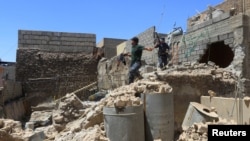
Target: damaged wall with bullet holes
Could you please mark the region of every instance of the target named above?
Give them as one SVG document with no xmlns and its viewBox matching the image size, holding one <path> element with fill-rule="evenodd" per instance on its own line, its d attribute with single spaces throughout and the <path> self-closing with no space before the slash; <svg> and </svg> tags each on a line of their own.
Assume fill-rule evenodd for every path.
<svg viewBox="0 0 250 141">
<path fill-rule="evenodd" d="M 236 88 L 238 88 L 243 95 L 248 96 L 249 94 L 249 60 L 249 17 L 250 13 L 249 10 L 250 1 L 246 0 L 243 7 L 243 0 L 232 1 L 234 0 L 228 0 L 214 7 L 208 7 L 208 9 L 201 13 L 203 15 L 196 15 L 188 20 L 188 27 L 186 32 L 182 34 L 175 34 L 171 31 L 166 38 L 166 41 L 170 44 L 171 50 L 171 59 L 169 63 L 169 67 L 165 73 L 166 77 L 165 81 L 169 83 L 173 88 L 175 113 L 175 126 L 176 130 L 181 129 L 181 124 L 190 101 L 200 102 L 200 97 L 209 95 L 208 91 L 211 90 L 219 96 L 226 97 L 235 97 Z M 187 74 L 185 75 L 178 75 L 178 73 L 168 73 L 174 70 Z M 122 73 L 128 73 L 128 69 L 121 69 Z M 231 81 L 224 81 L 224 79 L 230 79 L 234 79 Z M 106 72 L 110 72 L 110 66 Z M 204 70 L 204 72 L 199 73 L 200 70 Z M 110 81 L 111 83 L 113 80 L 111 76 Z M 119 70 L 115 73 L 119 74 Z M 102 70 L 103 73 L 106 70 Z M 151 69 L 152 71 L 156 69 Z"/>
</svg>

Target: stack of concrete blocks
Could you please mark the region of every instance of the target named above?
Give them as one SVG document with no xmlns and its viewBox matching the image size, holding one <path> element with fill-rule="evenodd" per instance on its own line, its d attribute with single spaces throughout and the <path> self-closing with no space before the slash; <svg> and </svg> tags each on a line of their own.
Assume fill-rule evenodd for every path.
<svg viewBox="0 0 250 141">
<path fill-rule="evenodd" d="M 96 73 L 97 75 L 97 63 L 98 63 L 95 59 L 91 58 L 93 49 L 96 45 L 96 34 L 75 33 L 59 32 L 35 31 L 23 30 L 18 30 L 18 48 L 17 53 L 16 76 L 16 80 L 22 82 L 27 102 L 26 101 L 26 106 L 35 105 L 47 99 L 53 99 L 58 98 L 66 94 L 76 90 L 97 80 Z"/>
<path fill-rule="evenodd" d="M 121 39 L 109 38 L 103 38 L 103 40 L 97 44 L 97 46 L 103 48 L 104 50 L 104 57 L 108 59 L 110 59 L 115 56 L 117 55 L 117 45 L 118 45 L 126 41 L 125 39 Z"/>
<path fill-rule="evenodd" d="M 155 26 L 153 26 L 149 28 L 135 36 L 139 38 L 139 44 L 146 47 L 152 47 L 154 46 L 155 34 Z M 142 59 L 145 63 L 149 65 L 153 65 L 156 66 L 158 58 L 157 53 L 157 49 L 152 50 L 154 51 L 146 51 L 144 50 L 142 55 Z M 131 40 L 128 40 L 126 43 L 126 50 L 127 52 L 131 52 Z"/>
</svg>

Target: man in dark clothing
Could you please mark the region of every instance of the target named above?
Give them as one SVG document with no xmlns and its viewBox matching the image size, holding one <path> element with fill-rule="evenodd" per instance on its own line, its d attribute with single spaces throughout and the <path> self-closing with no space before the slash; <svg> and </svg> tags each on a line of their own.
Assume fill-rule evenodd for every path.
<svg viewBox="0 0 250 141">
<path fill-rule="evenodd" d="M 137 37 L 134 37 L 130 40 L 132 41 L 131 43 L 132 47 L 131 49 L 131 53 L 126 53 L 123 55 L 130 56 L 131 56 L 131 61 L 129 73 L 129 84 L 134 82 L 134 78 L 139 75 L 139 70 L 141 66 L 141 58 L 143 50 L 152 51 L 153 48 L 149 48 L 149 47 L 147 48 L 138 44 L 139 40 Z"/>
<path fill-rule="evenodd" d="M 156 44 L 154 48 L 158 48 L 158 59 L 159 67 L 162 69 L 164 69 L 168 62 L 167 63 L 168 56 L 168 52 L 170 48 L 169 47 L 167 43 L 165 43 L 165 39 L 163 38 L 161 38 L 159 43 Z"/>
</svg>

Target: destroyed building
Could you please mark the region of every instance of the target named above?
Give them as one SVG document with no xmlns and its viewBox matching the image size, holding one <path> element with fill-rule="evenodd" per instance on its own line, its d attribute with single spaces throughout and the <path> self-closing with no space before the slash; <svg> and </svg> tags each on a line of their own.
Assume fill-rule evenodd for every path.
<svg viewBox="0 0 250 141">
<path fill-rule="evenodd" d="M 156 67 L 157 59 L 156 52 L 144 52 L 143 55 L 144 66 L 141 70 L 143 77 L 149 81 L 137 81 L 135 84 L 127 85 L 128 65 L 121 64 L 118 68 L 117 63 L 116 56 L 124 51 L 129 51 L 130 45 L 130 41 L 119 40 L 119 44 L 116 41 L 117 53 L 115 48 L 106 49 L 111 45 L 105 45 L 105 39 L 102 45 L 103 49 L 96 48 L 95 34 L 19 30 L 18 35 L 18 45 L 15 78 L 15 83 L 21 83 L 21 88 L 17 94 L 12 94 L 9 89 L 15 89 L 11 84 L 7 84 L 1 89 L 3 113 L 4 118 L 8 118 L 19 120 L 26 114 L 31 114 L 33 106 L 33 112 L 31 117 L 34 117 L 34 110 L 45 108 L 43 106 L 35 108 L 40 103 L 46 101 L 56 101 L 57 105 L 57 111 L 47 113 L 49 118 L 41 122 L 35 121 L 37 127 L 45 126 L 44 132 L 36 132 L 36 136 L 53 140 L 65 138 L 70 138 L 87 136 L 86 133 L 92 134 L 97 133 L 101 136 L 103 140 L 108 140 L 103 132 L 103 114 L 101 110 L 104 106 L 112 105 L 116 102 L 121 102 L 129 94 L 135 95 L 136 92 L 145 92 L 140 84 L 153 85 L 150 81 L 158 80 L 160 84 L 168 83 L 171 88 L 173 96 L 173 119 L 175 136 L 180 135 L 183 130 L 183 121 L 191 102 L 196 102 L 213 109 L 216 109 L 217 115 L 227 120 L 224 122 L 233 121 L 239 124 L 249 124 L 250 115 L 249 112 L 249 79 L 250 75 L 249 70 L 249 33 L 250 0 L 227 0 L 213 7 L 209 6 L 207 10 L 192 17 L 187 20 L 187 28 L 186 32 L 182 32 L 181 28 L 176 28 L 168 34 L 159 34 L 166 39 L 171 48 L 171 59 L 167 69 L 163 71 L 157 71 Z M 81 100 L 86 100 L 89 95 L 90 88 L 111 91 L 100 103 L 89 108 L 89 106 L 84 107 L 78 102 Z M 153 26 L 136 35 L 140 40 L 140 44 L 147 46 L 152 46 L 155 38 L 155 27 Z M 3 127 L 14 128 L 20 130 L 19 123 L 15 124 L 6 124 L 11 121 L 1 121 Z M 133 97 L 126 103 L 141 105 L 137 98 Z M 34 118 L 31 118 L 27 125 L 33 130 Z M 92 54 L 98 54 L 105 57 L 96 59 Z M 74 113 L 71 117 L 67 114 L 60 115 L 61 112 Z M 184 140 L 189 137 L 182 135 L 179 140 Z M 10 138 L 14 138 L 16 134 L 10 134 Z M 73 93 L 77 92 L 77 99 Z M 90 86 L 86 91 L 85 86 Z M 196 123 L 195 126 L 203 126 Z M 153 91 L 146 91 L 147 94 Z M 130 59 L 126 59 L 128 64 Z M 50 110 L 54 108 L 54 104 Z M 13 109 L 21 109 L 16 111 Z M 57 135 L 52 134 L 53 131 Z"/>
</svg>

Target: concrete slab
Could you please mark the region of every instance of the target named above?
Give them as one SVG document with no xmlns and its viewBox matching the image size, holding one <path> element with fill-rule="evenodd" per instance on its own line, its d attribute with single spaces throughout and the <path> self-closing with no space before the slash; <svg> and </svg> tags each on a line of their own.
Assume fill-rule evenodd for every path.
<svg viewBox="0 0 250 141">
<path fill-rule="evenodd" d="M 209 107 L 214 107 L 216 110 L 218 115 L 222 118 L 228 119 L 229 120 L 233 120 L 237 122 L 237 124 L 250 124 L 250 98 L 246 97 L 241 101 L 241 100 L 233 98 L 218 97 L 202 96 L 201 97 L 201 104 L 202 104 Z"/>
</svg>

